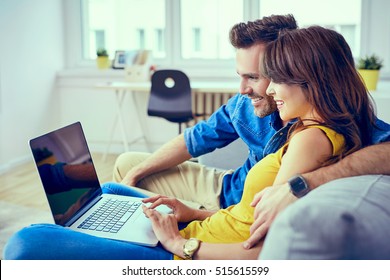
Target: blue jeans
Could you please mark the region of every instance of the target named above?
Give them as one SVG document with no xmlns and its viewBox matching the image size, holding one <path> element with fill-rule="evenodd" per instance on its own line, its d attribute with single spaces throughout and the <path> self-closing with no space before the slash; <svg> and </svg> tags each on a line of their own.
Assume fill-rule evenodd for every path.
<svg viewBox="0 0 390 280">
<path fill-rule="evenodd" d="M 13 235 L 8 241 L 5 247 L 3 255 L 3 259 L 18 259 L 29 260 L 33 259 L 44 260 L 77 260 L 81 259 L 94 260 L 149 260 L 169 260 L 173 259 L 173 254 L 165 250 L 159 243 L 157 247 L 147 247 L 125 242 L 101 238 L 78 232 L 72 230 L 61 226 L 50 224 L 35 224 L 21 230 Z M 103 193 L 141 197 L 145 196 L 120 184 L 112 183 L 107 183 L 102 186 Z"/>
</svg>

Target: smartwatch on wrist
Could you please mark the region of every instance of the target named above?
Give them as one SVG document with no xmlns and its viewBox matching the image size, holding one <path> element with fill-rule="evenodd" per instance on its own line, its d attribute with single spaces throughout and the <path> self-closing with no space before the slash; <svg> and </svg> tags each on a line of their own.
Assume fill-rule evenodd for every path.
<svg viewBox="0 0 390 280">
<path fill-rule="evenodd" d="M 295 196 L 298 198 L 300 198 L 307 194 L 310 190 L 310 189 L 307 183 L 303 177 L 304 176 L 298 175 L 296 175 L 294 176 L 288 180 L 288 184 L 290 185 L 290 190 L 293 194 Z"/>
</svg>

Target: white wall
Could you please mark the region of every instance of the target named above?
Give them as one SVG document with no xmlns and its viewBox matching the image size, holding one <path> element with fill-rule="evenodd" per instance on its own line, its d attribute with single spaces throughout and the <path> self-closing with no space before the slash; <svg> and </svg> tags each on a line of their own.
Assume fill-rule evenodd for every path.
<svg viewBox="0 0 390 280">
<path fill-rule="evenodd" d="M 63 69 L 64 62 L 63 21 L 62 0 L 0 0 L 0 32 L 1 36 L 0 53 L 0 173 L 6 171 L 21 162 L 29 158 L 30 154 L 28 143 L 29 139 L 49 129 L 56 127 L 59 122 L 57 95 L 55 93 L 55 79 L 57 71 Z"/>
</svg>

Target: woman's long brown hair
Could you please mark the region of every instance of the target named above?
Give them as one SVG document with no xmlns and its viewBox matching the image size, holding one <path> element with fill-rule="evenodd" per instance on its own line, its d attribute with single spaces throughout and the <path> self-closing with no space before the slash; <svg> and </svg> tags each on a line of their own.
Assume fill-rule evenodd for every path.
<svg viewBox="0 0 390 280">
<path fill-rule="evenodd" d="M 332 30 L 317 26 L 281 32 L 279 38 L 267 45 L 262 66 L 264 75 L 275 83 L 292 84 L 299 85 L 303 90 L 309 103 L 312 105 L 323 121 L 323 125 L 327 126 L 344 136 L 346 143 L 345 148 L 337 158 L 333 158 L 326 162 L 326 165 L 349 154 L 354 152 L 370 143 L 372 128 L 375 124 L 375 116 L 374 107 L 370 95 L 356 70 L 351 50 L 342 35 Z M 305 128 L 301 119 L 292 128 L 295 132 Z"/>
</svg>

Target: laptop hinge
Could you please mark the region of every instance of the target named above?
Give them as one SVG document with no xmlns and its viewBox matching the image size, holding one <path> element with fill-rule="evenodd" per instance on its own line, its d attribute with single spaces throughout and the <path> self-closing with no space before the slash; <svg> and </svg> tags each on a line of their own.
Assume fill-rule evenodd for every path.
<svg viewBox="0 0 390 280">
<path fill-rule="evenodd" d="M 74 223 L 83 215 L 99 201 L 99 200 L 103 198 L 101 196 L 97 196 L 84 206 L 78 212 L 73 215 L 71 219 L 64 224 L 65 227 L 69 227 L 70 226 Z"/>
</svg>

